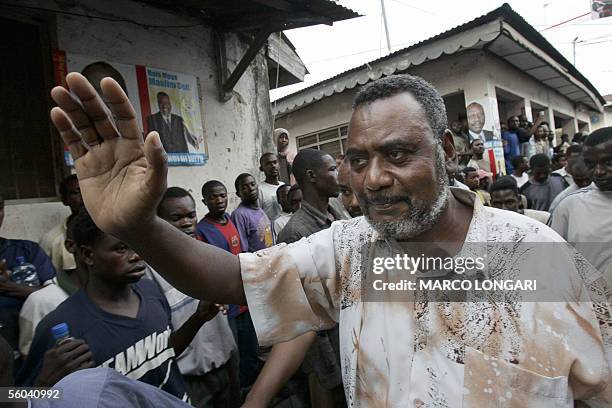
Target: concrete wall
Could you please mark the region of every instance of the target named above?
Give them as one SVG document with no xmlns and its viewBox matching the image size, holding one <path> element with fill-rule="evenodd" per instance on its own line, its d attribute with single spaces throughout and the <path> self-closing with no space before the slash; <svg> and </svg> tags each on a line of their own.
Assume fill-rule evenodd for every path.
<svg viewBox="0 0 612 408">
<path fill-rule="evenodd" d="M 263 152 L 273 150 L 272 127 L 266 59 L 261 51 L 239 81 L 232 99 L 224 104 L 218 101 L 217 71 L 210 28 L 204 26 L 176 29 L 147 28 L 127 23 L 114 23 L 56 13 L 56 30 L 50 34 L 56 37 L 58 48 L 68 53 L 94 56 L 100 59 L 129 64 L 138 64 L 195 75 L 199 81 L 202 120 L 208 142 L 209 162 L 203 167 L 170 167 L 168 185 L 184 187 L 192 192 L 198 204 L 198 215 L 203 216 L 205 211 L 200 194 L 201 185 L 207 180 L 217 179 L 226 184 L 231 195 L 230 210 L 240 203 L 234 193 L 234 179 L 240 172 L 252 172 L 259 180 L 258 159 Z M 144 23 L 159 25 L 191 25 L 201 21 L 170 13 L 132 1 L 114 2 L 102 2 L 91 0 L 72 2 L 58 0 L 52 1 L 24 1 L 24 5 L 116 18 L 129 18 Z M 67 214 L 61 203 L 29 204 L 11 202 L 7 206 L 2 236 L 37 240 L 48 229 Z M 233 69 L 248 47 L 248 39 L 230 35 L 226 40 L 229 69 Z"/>
<path fill-rule="evenodd" d="M 501 59 L 484 51 L 469 51 L 464 53 L 444 57 L 409 69 L 408 73 L 420 76 L 431 82 L 443 96 L 463 91 L 466 101 L 491 99 L 489 104 L 492 109 L 492 123 L 489 127 L 489 117 L 485 128 L 500 133 L 500 120 L 496 100 L 495 87 L 501 88 L 523 98 L 530 117 L 531 111 L 531 101 L 550 108 L 547 112 L 551 123 L 553 110 L 572 117 L 576 117 L 589 123 L 590 112 L 575 109 L 574 103 L 550 88 L 545 86 Z M 295 137 L 315 132 L 325 128 L 341 125 L 349 121 L 351 113 L 351 102 L 358 89 L 354 88 L 316 102 L 294 112 L 286 114 L 276 119 L 276 126 L 287 128 L 291 132 L 290 143 L 295 149 Z M 520 114 L 519 102 L 507 107 Z M 504 121 L 508 118 L 500 118 Z"/>
</svg>

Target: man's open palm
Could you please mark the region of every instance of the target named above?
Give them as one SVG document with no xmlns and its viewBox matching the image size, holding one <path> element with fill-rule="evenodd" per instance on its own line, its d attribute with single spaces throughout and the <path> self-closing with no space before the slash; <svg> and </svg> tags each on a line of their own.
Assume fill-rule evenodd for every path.
<svg viewBox="0 0 612 408">
<path fill-rule="evenodd" d="M 86 78 L 78 73 L 70 73 L 66 78 L 68 88 L 55 87 L 50 94 L 58 106 L 51 110 L 51 118 L 73 157 L 82 195 L 87 209 L 96 223 L 102 230 L 119 237 L 134 227 L 142 225 L 155 217 L 155 209 L 166 188 L 167 165 L 166 156 L 157 133 L 150 133 L 145 143 L 136 118 L 136 114 L 126 95 L 116 81 L 105 77 L 100 84 L 111 110 L 112 114 Z"/>
</svg>

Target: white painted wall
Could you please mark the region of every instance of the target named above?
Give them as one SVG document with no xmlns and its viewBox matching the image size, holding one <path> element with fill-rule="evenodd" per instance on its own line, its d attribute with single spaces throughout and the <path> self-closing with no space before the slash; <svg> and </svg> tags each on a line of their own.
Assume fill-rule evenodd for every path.
<svg viewBox="0 0 612 408">
<path fill-rule="evenodd" d="M 56 14 L 56 32 L 58 48 L 67 52 L 93 56 L 100 59 L 129 64 L 138 64 L 195 75 L 199 80 L 202 119 L 208 141 L 209 161 L 204 167 L 170 167 L 168 186 L 180 186 L 191 191 L 196 199 L 199 217 L 206 212 L 201 200 L 200 188 L 209 179 L 217 179 L 226 184 L 231 195 L 230 211 L 240 203 L 234 193 L 234 179 L 240 172 L 252 172 L 259 180 L 258 160 L 262 152 L 273 150 L 270 102 L 266 60 L 261 51 L 236 85 L 233 99 L 225 103 L 218 102 L 217 72 L 210 29 L 204 26 L 176 29 L 149 29 L 127 23 L 117 23 Z M 89 0 L 68 3 L 59 0 L 51 1 L 27 1 L 27 5 L 120 18 L 128 17 L 143 23 L 159 25 L 190 25 L 201 21 L 169 13 L 134 1 L 104 2 Z M 61 203 L 25 204 L 10 202 L 6 207 L 5 221 L 1 232 L 2 236 L 38 240 L 42 234 L 67 214 Z M 248 40 L 232 35 L 226 39 L 228 66 L 232 70 L 248 47 Z"/>
</svg>

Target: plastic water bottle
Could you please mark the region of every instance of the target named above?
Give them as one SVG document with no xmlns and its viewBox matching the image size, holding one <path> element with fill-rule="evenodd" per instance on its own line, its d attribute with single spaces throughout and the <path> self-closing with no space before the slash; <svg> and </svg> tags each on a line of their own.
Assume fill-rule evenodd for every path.
<svg viewBox="0 0 612 408">
<path fill-rule="evenodd" d="M 59 323 L 51 328 L 52 333 L 57 345 L 61 344 L 74 339 L 70 334 L 69 329 L 67 323 Z"/>
<path fill-rule="evenodd" d="M 19 256 L 21 257 L 17 257 L 17 266 L 12 269 L 11 280 L 16 283 L 34 287 L 40 286 L 40 282 L 38 276 L 37 271 L 35 266 L 25 261 L 25 257 Z"/>
</svg>

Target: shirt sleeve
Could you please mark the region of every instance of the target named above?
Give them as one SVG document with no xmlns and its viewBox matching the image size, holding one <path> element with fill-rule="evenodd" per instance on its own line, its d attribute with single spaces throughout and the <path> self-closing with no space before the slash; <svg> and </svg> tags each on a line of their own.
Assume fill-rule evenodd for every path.
<svg viewBox="0 0 612 408">
<path fill-rule="evenodd" d="M 32 263 L 36 268 L 37 272 L 41 285 L 56 276 L 56 272 L 51 260 L 38 244 L 33 243 L 32 248 L 31 257 L 28 262 Z"/>
<path fill-rule="evenodd" d="M 553 211 L 549 220 L 549 226 L 554 230 L 566 240 L 568 240 L 568 229 L 569 213 L 568 206 L 572 201 L 570 197 L 568 197 L 561 201 Z"/>
<path fill-rule="evenodd" d="M 243 282 L 249 308 L 260 345 L 268 345 L 290 340 L 308 331 L 317 331 L 331 328 L 338 320 L 341 289 L 339 275 L 336 269 L 332 227 L 288 245 L 282 244 L 253 253 L 245 253 L 239 254 Z"/>
</svg>

